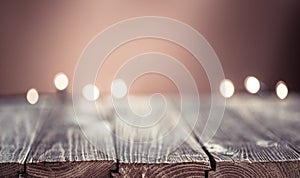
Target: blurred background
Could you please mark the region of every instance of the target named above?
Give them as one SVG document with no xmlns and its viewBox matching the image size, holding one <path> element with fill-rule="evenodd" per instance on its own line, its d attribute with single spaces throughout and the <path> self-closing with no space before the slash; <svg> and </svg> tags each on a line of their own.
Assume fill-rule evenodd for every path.
<svg viewBox="0 0 300 178">
<path fill-rule="evenodd" d="M 159 1 L 129 0 L 117 1 L 106 0 L 96 1 L 79 1 L 75 0 L 51 1 L 27 1 L 1 0 L 0 5 L 0 95 L 6 95 L 24 93 L 34 86 L 40 93 L 56 92 L 53 82 L 55 74 L 62 71 L 70 78 L 70 85 L 67 91 L 71 91 L 72 79 L 76 64 L 85 47 L 97 34 L 116 22 L 130 18 L 142 16 L 161 16 L 173 18 L 188 24 L 194 28 L 206 38 L 217 54 L 222 64 L 226 78 L 231 79 L 237 90 L 244 90 L 244 79 L 249 75 L 253 75 L 264 82 L 268 90 L 274 90 L 276 83 L 280 80 L 284 80 L 291 91 L 299 91 L 300 87 L 299 73 L 300 47 L 300 1 L 295 0 L 281 1 L 265 1 L 257 0 L 247 1 L 233 0 L 223 1 L 213 0 L 207 1 L 197 0 L 175 1 L 169 0 Z M 183 63 L 193 75 L 197 83 L 200 92 L 209 92 L 209 85 L 205 72 L 190 53 L 178 45 L 164 40 L 152 39 L 141 39 L 124 44 L 113 52 L 108 58 L 98 75 L 96 84 L 102 93 L 108 93 L 116 70 L 128 59 L 143 52 L 158 51 L 171 55 Z M 165 77 L 154 74 L 150 74 L 140 77 L 129 91 L 133 93 L 177 92 L 175 85 Z"/>
</svg>

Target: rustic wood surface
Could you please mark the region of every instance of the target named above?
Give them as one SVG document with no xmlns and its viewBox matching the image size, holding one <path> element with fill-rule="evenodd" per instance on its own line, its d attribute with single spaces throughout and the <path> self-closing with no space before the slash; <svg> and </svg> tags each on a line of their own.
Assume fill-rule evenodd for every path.
<svg viewBox="0 0 300 178">
<path fill-rule="evenodd" d="M 62 102 L 59 100 L 55 100 L 53 109 L 48 116 L 43 118 L 43 123 L 35 139 L 31 150 L 29 154 L 26 166 L 27 168 L 26 172 L 28 176 L 37 177 L 70 177 L 74 176 L 81 177 L 109 177 L 111 170 L 116 169 L 116 158 L 112 136 L 110 132 L 103 130 L 103 123 L 97 120 L 97 116 L 86 111 L 90 109 L 83 106 L 81 115 L 84 115 L 85 123 L 81 125 L 82 129 L 91 131 L 99 140 L 90 140 L 94 139 L 83 134 L 81 129 L 77 123 L 71 102 Z"/>
<path fill-rule="evenodd" d="M 288 98 L 282 101 L 272 95 L 264 97 L 264 99 L 260 99 L 257 97 L 252 97 L 248 99 L 249 101 L 247 105 L 239 109 L 235 106 L 236 110 L 244 111 L 244 113 L 249 113 L 254 116 L 254 117 L 258 123 L 265 127 L 271 132 L 275 135 L 279 137 L 286 142 L 300 154 L 300 138 L 299 134 L 300 122 L 300 96 L 295 94 L 290 94 Z M 243 97 L 241 96 L 235 102 L 239 102 Z"/>
<path fill-rule="evenodd" d="M 188 112 L 180 113 L 178 105 L 174 100 L 168 102 L 167 109 L 160 115 L 162 105 L 153 101 L 151 110 L 143 98 L 133 98 L 129 109 L 125 103 L 120 102 L 116 111 L 110 99 L 104 98 L 97 102 L 97 114 L 92 108 L 91 103 L 79 102 L 79 109 L 75 114 L 70 98 L 61 96 L 41 96 L 39 102 L 33 105 L 26 103 L 24 97 L 1 97 L 0 104 L 0 177 L 23 177 L 127 177 L 300 177 L 300 156 L 299 152 L 300 118 L 300 100 L 298 95 L 290 95 L 285 101 L 280 101 L 271 95 L 263 96 L 254 96 L 242 94 L 238 94 L 227 101 L 227 105 L 222 122 L 215 136 L 207 143 L 203 143 L 200 138 L 209 114 L 209 102 L 202 98 L 199 119 L 196 124 L 195 130 L 191 131 L 193 124 L 192 117 L 195 113 Z M 136 117 L 131 114 L 138 114 L 150 124 L 139 127 L 142 121 L 131 119 Z M 193 105 L 193 99 L 189 104 Z"/>
<path fill-rule="evenodd" d="M 147 103 L 148 99 L 135 98 L 130 101 L 131 108 L 125 106 L 127 104 L 121 104 L 120 109 L 120 113 L 115 113 L 115 127 L 116 145 L 119 164 L 119 176 L 131 175 L 128 177 L 204 177 L 205 171 L 210 170 L 210 163 L 208 157 L 195 139 L 191 136 L 189 128 L 184 125 L 186 124 L 177 111 L 177 108 L 170 102 L 166 103 L 166 109 L 164 110 L 164 106 L 160 105 L 158 101 L 152 100 L 151 110 Z M 150 121 L 148 126 L 140 127 L 139 121 L 139 120 L 146 119 Z M 125 119 L 129 117 L 133 118 L 132 114 L 139 114 L 136 121 L 129 121 Z M 159 108 L 165 111 L 164 115 L 159 115 Z M 146 112 L 150 115 L 145 116 Z"/>
<path fill-rule="evenodd" d="M 39 120 L 43 114 L 44 110 L 43 108 L 46 104 L 42 102 L 39 102 L 35 105 L 31 105 L 25 102 L 25 97 L 14 96 L 12 97 L 4 97 L 0 99 L 0 177 L 16 177 L 20 174 L 24 173 L 25 171 L 24 163 L 31 148 L 36 132 Z"/>
<path fill-rule="evenodd" d="M 247 100 L 244 95 L 233 98 L 227 102 L 227 107 L 220 127 L 216 134 L 210 142 L 206 144 L 206 147 L 213 156 L 216 163 L 216 171 L 212 171 L 209 173 L 210 177 L 291 177 L 300 177 L 300 169 L 299 165 L 300 157 L 299 153 L 289 146 L 288 141 L 279 137 L 270 131 L 270 125 L 265 125 L 258 121 L 258 119 L 262 120 L 264 118 L 257 118 L 257 110 L 270 110 L 264 112 L 272 112 L 270 109 L 278 110 L 280 108 L 269 108 L 258 103 L 265 98 L 257 98 L 253 101 Z M 284 133 L 278 129 L 290 129 L 287 127 L 276 125 L 278 133 Z M 266 104 L 272 104 L 274 101 L 265 103 Z M 275 120 L 267 122 L 276 122 Z M 248 107 L 250 103 L 252 107 Z"/>
</svg>

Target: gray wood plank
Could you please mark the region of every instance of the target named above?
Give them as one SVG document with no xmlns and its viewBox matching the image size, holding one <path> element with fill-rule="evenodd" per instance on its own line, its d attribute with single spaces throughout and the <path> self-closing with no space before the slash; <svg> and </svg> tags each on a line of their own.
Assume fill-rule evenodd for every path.
<svg viewBox="0 0 300 178">
<path fill-rule="evenodd" d="M 275 135 L 286 142 L 299 153 L 300 153 L 300 109 L 300 96 L 296 94 L 290 94 L 289 97 L 284 100 L 280 100 L 274 95 L 270 95 L 262 97 L 264 98 L 258 97 L 251 97 L 251 98 L 245 107 L 241 108 L 240 111 L 248 115 L 252 115 L 259 123 L 270 131 Z M 239 99 L 248 97 L 244 96 Z"/>
<path fill-rule="evenodd" d="M 283 140 L 279 138 L 262 125 L 254 118 L 255 114 L 251 114 L 245 113 L 243 107 L 246 107 L 248 100 L 244 98 L 240 98 L 242 95 L 236 95 L 227 101 L 227 106 L 220 128 L 210 142 L 205 144 L 206 148 L 213 156 L 216 163 L 216 170 L 208 172 L 210 177 L 300 177 L 299 172 L 300 170 L 299 165 L 300 155 Z M 201 131 L 199 123 L 195 131 L 196 135 L 200 137 Z M 200 109 L 205 111 L 201 112 L 206 114 L 210 107 L 203 105 L 204 106 Z M 202 115 L 205 119 L 207 116 Z"/>
<path fill-rule="evenodd" d="M 2 97 L 0 100 L 0 177 L 16 177 L 20 174 L 25 172 L 24 165 L 25 160 L 27 155 L 30 150 L 33 140 L 35 136 L 35 132 L 40 116 L 44 113 L 43 107 L 46 104 L 40 101 L 35 105 L 31 105 L 25 100 L 25 96 L 10 96 L 8 97 Z"/>
<path fill-rule="evenodd" d="M 89 107 L 91 103 L 82 100 L 82 105 L 81 110 L 74 113 L 73 106 L 70 101 L 67 100 L 63 102 L 56 101 L 54 104 L 55 107 L 48 117 L 43 118 L 44 121 L 37 136 L 34 141 L 33 146 L 29 154 L 26 167 L 27 167 L 27 175 L 35 177 L 74 177 L 109 177 L 111 170 L 116 169 L 116 158 L 112 136 L 110 131 L 106 128 L 104 120 L 98 120 L 97 114 L 90 111 Z M 76 120 L 75 116 L 80 117 L 82 120 Z"/>
<path fill-rule="evenodd" d="M 160 109 L 164 107 L 160 104 L 155 99 L 151 101 L 152 105 L 151 109 L 147 106 L 148 98 L 144 97 L 133 97 L 130 101 L 131 108 L 126 107 L 126 101 L 121 101 L 121 105 L 116 102 L 116 106 L 119 107 L 115 116 L 115 128 L 116 146 L 119 163 L 119 174 L 115 174 L 116 177 L 173 177 L 204 177 L 204 171 L 211 169 L 209 159 L 199 144 L 194 138 L 190 136 L 189 131 L 190 131 L 185 122 L 179 114 L 176 107 L 168 100 L 166 109 L 163 115 L 158 114 Z M 138 119 L 142 119 L 136 121 L 128 120 L 128 118 L 134 118 L 132 115 L 132 111 L 145 117 L 137 118 Z M 148 122 L 149 126 L 142 125 Z M 149 112 L 152 114 L 147 115 Z"/>
</svg>

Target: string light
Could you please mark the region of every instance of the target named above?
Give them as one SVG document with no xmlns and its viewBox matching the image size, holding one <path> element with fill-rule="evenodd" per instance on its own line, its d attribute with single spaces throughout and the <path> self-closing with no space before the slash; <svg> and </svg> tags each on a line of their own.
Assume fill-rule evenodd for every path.
<svg viewBox="0 0 300 178">
<path fill-rule="evenodd" d="M 111 93 L 113 97 L 117 98 L 121 98 L 125 97 L 128 91 L 126 83 L 121 79 L 117 79 L 112 82 L 111 89 Z M 235 91 L 234 83 L 229 79 L 225 79 L 221 81 L 219 89 L 222 96 L 226 98 L 232 97 Z M 100 94 L 99 89 L 94 84 L 89 84 L 84 87 L 82 92 L 85 99 L 90 101 L 94 101 L 98 99 Z M 256 77 L 252 76 L 247 76 L 244 82 L 245 87 L 248 92 L 254 94 L 259 91 L 261 87 L 260 82 Z M 65 73 L 60 72 L 55 75 L 54 82 L 55 87 L 59 90 L 65 90 L 68 86 L 69 82 L 68 78 Z M 276 85 L 276 93 L 279 99 L 285 99 L 288 94 L 288 89 L 284 81 L 279 81 Z M 27 91 L 26 98 L 29 104 L 33 104 L 37 103 L 39 98 L 39 94 L 37 90 L 33 88 Z"/>
<path fill-rule="evenodd" d="M 220 92 L 225 98 L 229 98 L 233 96 L 235 89 L 233 84 L 231 80 L 227 79 L 226 79 L 222 80 L 222 81 L 220 85 Z"/>
<path fill-rule="evenodd" d="M 68 78 L 65 74 L 61 72 L 62 73 L 58 73 L 55 75 L 54 82 L 55 87 L 59 90 L 65 90 L 68 86 L 69 82 Z"/>
<path fill-rule="evenodd" d="M 260 83 L 258 79 L 256 77 L 252 76 L 248 76 L 245 80 L 244 83 L 245 87 L 248 92 L 253 94 L 257 93 L 260 89 Z"/>
<path fill-rule="evenodd" d="M 88 100 L 89 101 L 94 101 L 98 99 L 100 94 L 99 89 L 97 88 L 98 87 L 92 84 L 87 84 L 89 85 L 84 86 L 83 91 L 82 90 L 84 98 Z"/>
<path fill-rule="evenodd" d="M 111 87 L 111 91 L 112 95 L 116 98 L 123 98 L 127 93 L 127 87 L 125 82 L 121 79 L 117 79 L 113 81 Z"/>
<path fill-rule="evenodd" d="M 278 98 L 282 100 L 286 98 L 288 94 L 288 89 L 285 83 L 286 82 L 280 81 L 276 84 L 276 93 L 278 97 Z"/>
<path fill-rule="evenodd" d="M 26 96 L 26 98 L 28 102 L 29 103 L 33 105 L 34 104 L 36 104 L 39 98 L 39 95 L 37 90 L 33 88 L 29 90 L 28 89 Z"/>
</svg>

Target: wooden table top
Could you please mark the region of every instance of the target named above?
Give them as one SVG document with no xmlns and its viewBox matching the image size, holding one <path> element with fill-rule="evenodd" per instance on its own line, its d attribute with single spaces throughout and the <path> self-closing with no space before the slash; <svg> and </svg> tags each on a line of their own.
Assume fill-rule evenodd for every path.
<svg viewBox="0 0 300 178">
<path fill-rule="evenodd" d="M 238 94 L 227 100 L 225 113 L 218 131 L 208 143 L 201 143 L 201 135 L 207 119 L 209 109 L 204 101 L 201 105 L 199 118 L 193 129 L 189 127 L 191 114 L 188 110 L 180 113 L 177 102 L 169 101 L 168 107 L 161 120 L 156 124 L 149 127 L 138 127 L 125 121 L 121 117 L 114 109 L 108 98 L 97 101 L 98 114 L 91 112 L 88 105 L 83 102 L 79 112 L 74 113 L 73 104 L 68 98 L 64 100 L 54 95 L 41 95 L 38 104 L 31 105 L 26 102 L 24 97 L 0 97 L 0 177 L 120 177 L 300 177 L 300 96 L 292 93 L 286 100 L 280 101 L 274 96 L 270 95 L 262 97 L 244 94 Z M 134 110 L 143 112 L 149 108 L 144 103 L 143 99 L 136 97 L 134 101 L 137 105 L 132 106 Z M 125 106 L 122 110 L 126 116 L 131 117 Z"/>
</svg>

